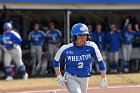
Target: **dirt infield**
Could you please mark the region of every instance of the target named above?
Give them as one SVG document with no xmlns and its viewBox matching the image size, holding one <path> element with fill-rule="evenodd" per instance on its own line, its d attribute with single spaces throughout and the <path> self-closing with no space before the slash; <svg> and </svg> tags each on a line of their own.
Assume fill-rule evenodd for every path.
<svg viewBox="0 0 140 93">
<path fill-rule="evenodd" d="M 140 75 L 139 73 L 137 74 L 125 74 L 109 75 L 107 76 L 109 84 L 109 87 L 105 89 L 101 88 L 99 88 L 100 76 L 98 75 L 91 77 L 89 83 L 88 93 L 140 93 Z M 19 79 L 19 80 L 8 81 L 0 80 L 0 93 L 49 93 L 53 90 L 57 91 L 55 92 L 58 93 L 67 93 L 66 90 L 64 90 L 62 91 L 57 85 L 56 79 L 55 77 L 53 78 L 40 78 L 30 79 L 26 81 L 22 80 Z"/>
<path fill-rule="evenodd" d="M 117 85 L 119 86 L 110 86 L 107 88 L 92 87 L 89 87 L 88 89 L 88 93 L 140 93 L 140 85 L 135 85 L 137 86 L 132 85 L 134 86 L 130 85 L 123 85 L 125 86 L 121 85 L 122 86 Z M 57 93 L 67 93 L 65 88 L 65 90 L 58 89 L 52 88 L 54 89 L 44 89 L 40 90 L 42 89 L 38 90 L 35 89 L 31 90 L 27 90 L 29 91 L 22 90 L 11 92 L 3 92 L 6 93 L 53 93 L 50 91 L 55 91 Z"/>
</svg>

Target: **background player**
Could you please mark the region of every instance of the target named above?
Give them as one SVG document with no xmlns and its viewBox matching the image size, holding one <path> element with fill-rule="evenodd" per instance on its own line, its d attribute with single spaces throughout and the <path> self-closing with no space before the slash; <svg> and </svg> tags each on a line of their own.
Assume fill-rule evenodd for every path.
<svg viewBox="0 0 140 93">
<path fill-rule="evenodd" d="M 46 38 L 48 46 L 48 50 L 50 55 L 50 59 L 49 62 L 50 62 L 49 66 L 50 70 L 49 73 L 54 74 L 54 70 L 52 65 L 52 61 L 54 57 L 54 56 L 58 50 L 60 46 L 61 42 L 61 38 L 62 36 L 61 32 L 57 29 L 55 28 L 55 24 L 52 22 L 50 22 L 49 25 L 49 29 L 46 33 Z"/>
<path fill-rule="evenodd" d="M 103 30 L 102 32 L 102 25 L 100 24 L 96 24 L 96 27 L 94 32 L 93 35 L 92 33 L 93 37 L 92 41 L 96 43 L 103 57 L 104 62 L 106 62 L 105 48 L 105 34 Z M 99 69 L 96 61 L 96 65 L 97 73 L 99 73 Z M 106 69 L 107 69 L 107 68 L 106 67 Z"/>
<path fill-rule="evenodd" d="M 130 19 L 128 18 L 126 18 L 124 28 L 123 26 L 122 35 L 123 39 L 122 50 L 123 64 L 123 71 L 127 73 L 128 71 L 129 73 L 129 63 L 132 51 L 132 44 L 134 40 L 134 38 L 135 36 L 140 36 L 139 33 L 140 35 L 140 32 L 138 31 L 133 31 L 132 28 L 132 24 L 130 23 Z"/>
<path fill-rule="evenodd" d="M 61 88 L 64 88 L 66 85 L 69 92 L 70 93 L 87 93 L 87 90 L 88 84 L 91 68 L 91 60 L 93 56 L 96 60 L 98 60 L 99 67 L 101 74 L 101 87 L 107 87 L 108 85 L 106 77 L 106 72 L 105 65 L 100 52 L 96 44 L 93 42 L 88 41 L 88 37 L 89 33 L 88 29 L 86 25 L 81 23 L 76 23 L 72 28 L 71 34 L 73 38 L 74 42 L 67 45 L 63 45 L 59 50 L 55 56 L 53 63 L 57 77 L 58 83 Z M 61 63 L 64 58 L 66 61 L 65 65 L 66 64 L 65 68 L 66 72 L 65 71 L 64 78 L 61 74 L 60 67 L 60 61 Z"/>
<path fill-rule="evenodd" d="M 13 78 L 11 72 L 11 68 L 10 66 L 11 64 L 12 59 L 19 68 L 20 69 L 23 76 L 23 79 L 26 80 L 28 79 L 28 73 L 27 75 L 25 67 L 22 61 L 22 53 L 21 49 L 19 45 L 22 41 L 22 40 L 19 34 L 16 32 L 12 30 L 12 26 L 11 23 L 5 23 L 3 27 L 5 31 L 2 36 L 2 40 L 4 45 L 5 50 L 4 48 L 5 52 L 4 50 L 5 54 L 4 52 L 4 63 L 7 75 L 6 81 L 7 80 L 12 80 Z"/>
<path fill-rule="evenodd" d="M 108 68 L 109 72 L 113 73 L 117 73 L 119 69 L 118 67 L 119 55 L 119 49 L 121 45 L 122 37 L 120 32 L 118 31 L 116 26 L 115 25 L 111 25 L 110 27 L 111 31 L 106 34 L 106 46 L 108 50 L 109 54 L 109 70 Z"/>
<path fill-rule="evenodd" d="M 35 75 L 37 70 L 37 72 L 41 69 L 42 65 L 42 59 L 41 61 L 42 55 L 42 48 L 43 42 L 45 38 L 45 35 L 43 31 L 39 30 L 39 24 L 38 23 L 34 23 L 33 27 L 33 31 L 30 32 L 29 36 L 29 40 L 31 43 L 31 54 L 33 61 L 32 75 Z M 36 65 L 37 61 L 38 63 L 36 67 Z"/>
</svg>

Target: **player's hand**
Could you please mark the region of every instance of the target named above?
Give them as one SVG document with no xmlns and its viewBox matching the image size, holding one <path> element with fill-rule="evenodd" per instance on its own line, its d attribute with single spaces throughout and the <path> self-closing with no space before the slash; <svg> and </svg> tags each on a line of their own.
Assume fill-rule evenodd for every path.
<svg viewBox="0 0 140 93">
<path fill-rule="evenodd" d="M 58 75 L 57 77 L 57 81 L 60 88 L 63 89 L 66 87 L 66 82 L 67 82 L 63 76 L 62 75 Z"/>
<path fill-rule="evenodd" d="M 7 44 L 12 45 L 13 43 L 13 42 L 9 40 L 8 42 L 7 40 Z"/>
<path fill-rule="evenodd" d="M 101 78 L 101 82 L 100 87 L 103 88 L 107 88 L 108 87 L 108 83 L 106 78 Z"/>
</svg>

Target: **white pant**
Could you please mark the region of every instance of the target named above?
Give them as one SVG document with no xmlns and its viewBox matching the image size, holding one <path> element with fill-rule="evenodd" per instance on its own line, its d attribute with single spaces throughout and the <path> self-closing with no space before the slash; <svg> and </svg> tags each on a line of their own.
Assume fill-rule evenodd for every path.
<svg viewBox="0 0 140 93">
<path fill-rule="evenodd" d="M 41 68 L 42 60 L 41 61 L 42 55 L 42 45 L 34 46 L 32 44 L 31 49 L 31 54 L 33 61 L 33 66 L 32 73 L 35 73 L 35 68 L 37 70 Z M 36 64 L 38 61 L 38 63 L 36 68 Z"/>
<path fill-rule="evenodd" d="M 48 44 L 48 48 L 50 56 L 50 61 L 51 63 L 53 59 L 55 54 L 56 54 L 59 49 L 56 44 Z"/>
<path fill-rule="evenodd" d="M 132 45 L 131 44 L 129 45 L 123 44 L 122 47 L 122 49 L 123 61 L 130 61 L 130 59 L 132 51 Z"/>
<path fill-rule="evenodd" d="M 109 58 L 110 62 L 113 62 L 118 63 L 118 53 L 120 52 L 117 51 L 115 52 L 109 52 Z"/>
<path fill-rule="evenodd" d="M 4 55 L 4 63 L 6 67 L 11 65 L 11 61 L 13 60 L 16 64 L 16 65 L 20 67 L 21 66 L 23 65 L 22 59 L 22 55 L 20 46 L 17 46 L 16 48 L 9 50 L 6 49 Z"/>
<path fill-rule="evenodd" d="M 67 89 L 69 93 L 87 93 L 88 84 L 89 80 L 89 78 L 85 78 L 87 77 L 83 78 L 73 76 L 70 74 L 66 72 L 64 78 L 65 76 L 65 78 L 67 82 L 66 83 Z"/>
</svg>

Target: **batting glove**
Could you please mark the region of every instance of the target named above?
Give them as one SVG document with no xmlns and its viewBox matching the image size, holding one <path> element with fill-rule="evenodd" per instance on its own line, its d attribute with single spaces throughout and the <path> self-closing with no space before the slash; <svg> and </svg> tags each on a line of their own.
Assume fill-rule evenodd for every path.
<svg viewBox="0 0 140 93">
<path fill-rule="evenodd" d="M 101 78 L 101 82 L 100 87 L 103 88 L 107 88 L 108 87 L 108 83 L 106 78 Z"/>
<path fill-rule="evenodd" d="M 66 87 L 66 82 L 67 82 L 63 76 L 62 75 L 58 75 L 57 77 L 57 81 L 60 88 L 63 89 Z"/>
</svg>

